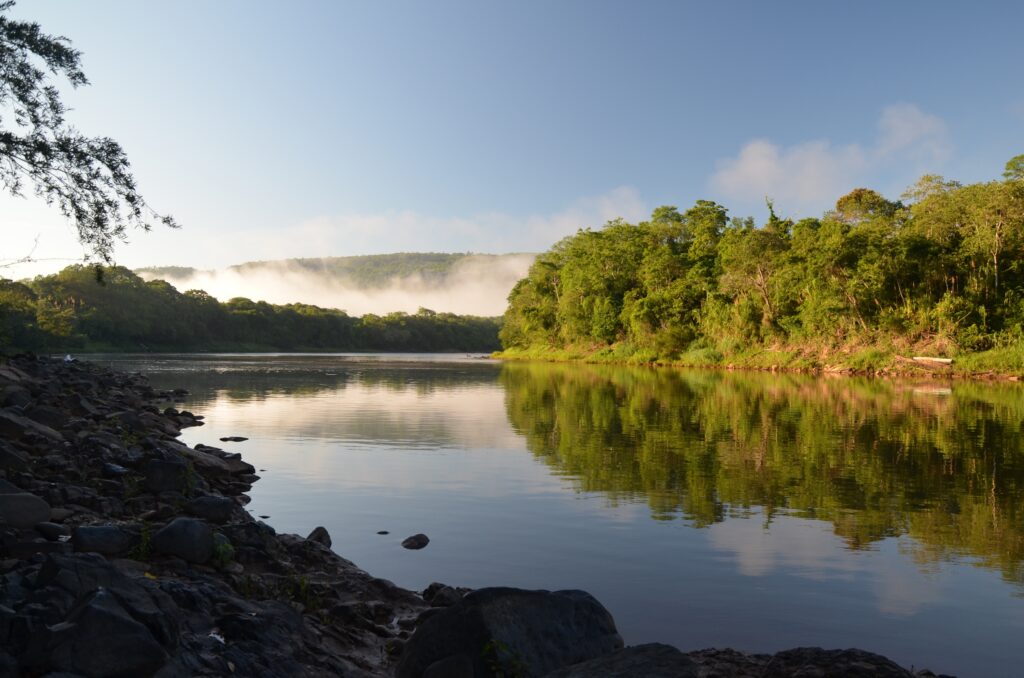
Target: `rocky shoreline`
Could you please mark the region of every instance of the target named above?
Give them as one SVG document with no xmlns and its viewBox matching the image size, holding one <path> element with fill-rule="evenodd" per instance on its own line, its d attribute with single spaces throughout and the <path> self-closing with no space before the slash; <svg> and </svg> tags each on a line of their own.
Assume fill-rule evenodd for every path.
<svg viewBox="0 0 1024 678">
<path fill-rule="evenodd" d="M 257 474 L 240 456 L 204 444 L 190 447 L 177 440 L 183 428 L 202 424 L 202 417 L 173 407 L 185 393 L 154 390 L 143 376 L 111 372 L 92 365 L 22 355 L 0 361 L 0 676 L 389 676 L 429 678 L 483 676 L 933 676 L 932 672 L 907 670 L 881 656 L 858 650 L 793 649 L 772 655 L 750 655 L 725 648 L 684 653 L 667 645 L 651 644 L 625 648 L 610 613 L 585 591 L 528 591 L 500 588 L 473 591 L 435 584 L 419 594 L 372 576 L 333 552 L 327 531 L 318 527 L 307 537 L 277 533 L 243 509 Z"/>
</svg>

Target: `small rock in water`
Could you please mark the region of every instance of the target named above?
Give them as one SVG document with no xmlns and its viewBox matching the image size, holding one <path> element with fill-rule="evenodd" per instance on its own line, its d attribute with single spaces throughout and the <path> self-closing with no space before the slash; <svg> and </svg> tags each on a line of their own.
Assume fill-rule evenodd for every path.
<svg viewBox="0 0 1024 678">
<path fill-rule="evenodd" d="M 268 519 L 271 517 L 268 515 L 259 515 L 258 517 L 261 519 Z"/>
<path fill-rule="evenodd" d="M 379 535 L 386 535 L 390 534 L 389 531 L 385 530 L 381 530 L 376 533 Z"/>
<path fill-rule="evenodd" d="M 221 437 L 219 440 L 222 442 L 243 442 L 248 440 L 248 437 L 236 436 L 229 436 L 225 437 Z"/>
<path fill-rule="evenodd" d="M 425 534 L 419 533 L 406 538 L 401 544 L 405 549 L 418 550 L 427 546 L 430 540 Z"/>
<path fill-rule="evenodd" d="M 318 526 L 307 536 L 307 540 L 316 542 L 328 548 L 330 548 L 332 544 L 331 538 L 327 530 L 322 526 Z"/>
</svg>

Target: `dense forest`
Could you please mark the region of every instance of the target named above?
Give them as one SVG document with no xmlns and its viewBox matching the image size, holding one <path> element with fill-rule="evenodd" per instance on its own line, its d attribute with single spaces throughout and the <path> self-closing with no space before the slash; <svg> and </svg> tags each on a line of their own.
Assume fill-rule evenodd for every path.
<svg viewBox="0 0 1024 678">
<path fill-rule="evenodd" d="M 729 218 L 725 207 L 703 199 L 682 213 L 675 207 L 657 207 L 649 220 L 635 225 L 616 219 L 599 230 L 582 230 L 543 253 L 511 293 L 501 336 L 506 356 L 537 356 L 709 364 L 816 367 L 845 362 L 852 366 L 877 366 L 903 350 L 938 356 L 959 356 L 996 348 L 1004 367 L 1022 368 L 1024 328 L 1024 154 L 1009 161 L 1001 181 L 964 185 L 932 175 L 925 176 L 897 202 L 861 187 L 844 196 L 822 218 L 781 218 L 770 201 L 768 222 L 758 227 L 751 218 Z"/>
<path fill-rule="evenodd" d="M 275 305 L 239 297 L 222 303 L 200 290 L 181 292 L 163 280 L 146 281 L 123 266 L 99 268 L 79 265 L 25 282 L 0 280 L 0 346 L 8 350 L 177 350 L 488 351 L 498 348 L 499 319 L 456 315 L 423 309 L 415 314 L 397 313 L 351 317 L 343 311 L 302 304 Z"/>
</svg>

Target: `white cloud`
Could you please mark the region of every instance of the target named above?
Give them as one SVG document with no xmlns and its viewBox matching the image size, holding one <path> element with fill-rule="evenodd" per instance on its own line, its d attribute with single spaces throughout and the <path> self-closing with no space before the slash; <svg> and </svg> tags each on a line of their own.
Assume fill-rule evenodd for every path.
<svg viewBox="0 0 1024 678">
<path fill-rule="evenodd" d="M 947 127 L 939 117 L 925 113 L 912 104 L 895 104 L 884 109 L 878 121 L 876 137 L 873 143 L 837 145 L 827 140 L 816 140 L 783 147 L 764 138 L 749 141 L 735 157 L 721 160 L 710 182 L 711 188 L 727 199 L 756 204 L 767 197 L 780 201 L 788 209 L 819 211 L 828 207 L 840 196 L 858 185 L 870 184 L 876 175 L 905 167 L 915 173 L 931 170 L 949 156 L 951 147 Z"/>
<path fill-rule="evenodd" d="M 129 267 L 177 265 L 211 270 L 248 261 L 418 251 L 468 251 L 494 253 L 542 251 L 579 228 L 600 226 L 618 216 L 635 222 L 650 212 L 634 187 L 620 187 L 601 195 L 582 198 L 551 214 L 516 215 L 500 212 L 485 212 L 467 216 L 437 216 L 411 210 L 397 210 L 374 213 L 342 213 L 322 216 L 273 228 L 253 228 L 245 224 L 220 225 L 215 227 L 187 226 L 177 231 L 157 227 L 149 233 L 131 233 L 131 243 L 117 248 L 117 261 Z M 71 228 L 58 213 L 33 199 L 18 200 L 0 195 L 0 205 L 5 211 L 5 241 L 1 253 L 13 259 L 32 251 L 34 237 L 41 235 L 36 258 L 62 257 L 61 261 L 48 261 L 11 267 L 0 271 L 0 275 L 17 278 L 56 271 L 83 255 Z M 8 206 L 17 207 L 16 213 L 6 211 Z"/>
</svg>

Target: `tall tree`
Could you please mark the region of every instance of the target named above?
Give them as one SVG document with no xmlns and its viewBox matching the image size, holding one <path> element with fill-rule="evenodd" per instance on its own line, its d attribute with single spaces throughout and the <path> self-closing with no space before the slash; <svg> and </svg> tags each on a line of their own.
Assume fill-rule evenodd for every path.
<svg viewBox="0 0 1024 678">
<path fill-rule="evenodd" d="M 65 122 L 66 108 L 49 76 L 63 77 L 74 88 L 89 84 L 80 66 L 80 52 L 70 47 L 67 38 L 47 35 L 37 23 L 18 21 L 2 15 L 15 4 L 10 0 L 0 3 L 0 109 L 7 117 L 0 117 L 0 181 L 11 194 L 21 195 L 26 179 L 37 194 L 75 223 L 80 241 L 90 258 L 110 262 L 116 242 L 124 239 L 129 227 L 149 230 L 154 222 L 176 227 L 173 217 L 158 214 L 149 207 L 139 192 L 125 152 L 117 142 L 107 137 L 86 137 Z"/>
</svg>

